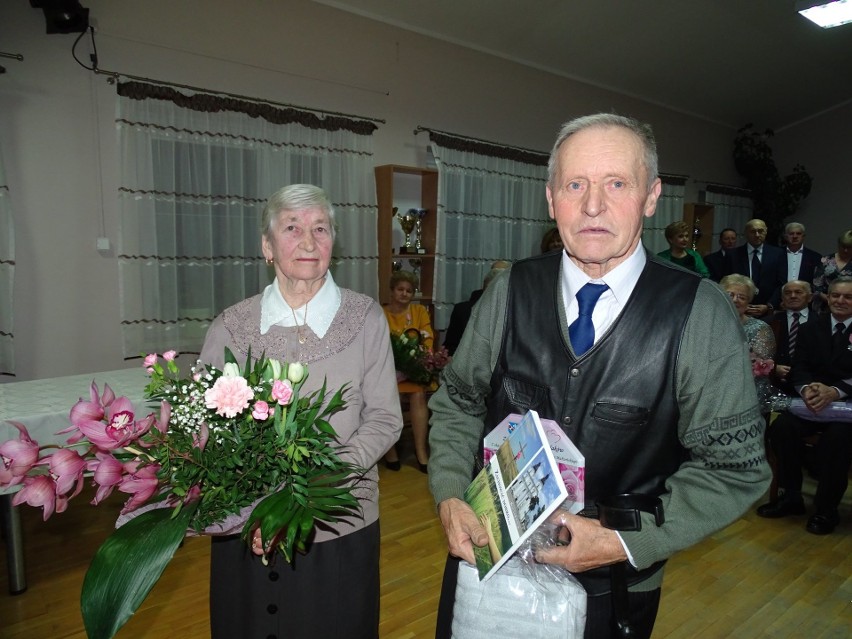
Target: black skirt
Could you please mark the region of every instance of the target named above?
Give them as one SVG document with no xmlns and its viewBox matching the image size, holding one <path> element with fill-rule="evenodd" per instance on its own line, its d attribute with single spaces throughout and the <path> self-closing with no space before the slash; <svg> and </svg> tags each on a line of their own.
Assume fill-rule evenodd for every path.
<svg viewBox="0 0 852 639">
<path fill-rule="evenodd" d="M 211 550 L 210 618 L 212 639 L 315 639 L 327 637 L 338 639 L 376 639 L 378 635 L 379 609 L 379 556 L 380 534 L 378 521 L 361 530 L 334 540 L 313 545 L 306 555 L 297 554 L 292 566 L 278 556 L 265 567 L 260 558 L 252 554 L 246 543 L 237 536 L 213 538 Z"/>
</svg>

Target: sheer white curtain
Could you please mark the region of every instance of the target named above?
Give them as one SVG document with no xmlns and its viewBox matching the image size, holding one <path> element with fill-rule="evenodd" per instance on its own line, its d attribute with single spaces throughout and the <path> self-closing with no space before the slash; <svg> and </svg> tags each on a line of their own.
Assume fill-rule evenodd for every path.
<svg viewBox="0 0 852 639">
<path fill-rule="evenodd" d="M 14 288 L 15 254 L 14 229 L 9 189 L 6 178 L 2 154 L 2 148 L 0 148 L 0 375 L 15 375 L 14 333 L 13 329 L 14 317 L 14 303 L 13 296 Z"/>
<path fill-rule="evenodd" d="M 548 215 L 545 191 L 547 177 L 546 154 L 538 159 L 545 164 L 530 164 L 523 161 L 491 156 L 475 151 L 456 150 L 435 142 L 433 137 L 432 150 L 439 171 L 437 244 L 434 293 L 435 315 L 434 321 L 436 329 L 446 329 L 454 303 L 468 299 L 472 291 L 480 288 L 492 262 L 499 260 L 515 260 L 539 253 L 542 236 L 553 224 Z"/>
<path fill-rule="evenodd" d="M 327 116 L 208 95 L 188 95 L 163 87 L 126 83 L 119 86 L 118 117 L 121 162 L 119 258 L 124 357 L 172 348 L 182 352 L 198 352 L 209 322 L 226 307 L 261 291 L 273 277 L 260 252 L 260 218 L 266 198 L 280 187 L 294 183 L 310 183 L 324 188 L 335 207 L 338 230 L 332 270 L 338 284 L 375 297 L 378 291 L 377 264 L 376 198 L 373 177 L 373 122 L 338 116 Z"/>
<path fill-rule="evenodd" d="M 679 179 L 671 180 L 661 176 L 663 182 L 660 197 L 658 201 L 655 215 L 649 218 L 645 218 L 643 224 L 643 244 L 649 252 L 656 254 L 670 247 L 665 238 L 665 228 L 673 222 L 684 219 L 685 180 Z"/>
<path fill-rule="evenodd" d="M 742 244 L 745 223 L 753 217 L 753 201 L 747 194 L 723 187 L 715 187 L 709 186 L 704 193 L 704 203 L 713 205 L 713 232 L 714 236 L 713 243 L 714 251 L 718 245 L 718 237 L 721 231 L 726 228 L 734 228 L 740 237 L 738 244 Z"/>
</svg>

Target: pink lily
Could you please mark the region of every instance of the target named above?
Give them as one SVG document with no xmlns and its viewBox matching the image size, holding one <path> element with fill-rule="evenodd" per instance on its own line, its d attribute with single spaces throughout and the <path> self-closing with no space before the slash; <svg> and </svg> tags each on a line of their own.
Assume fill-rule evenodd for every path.
<svg viewBox="0 0 852 639">
<path fill-rule="evenodd" d="M 149 431 L 154 421 L 152 414 L 140 421 L 134 421 L 133 405 L 127 397 L 121 397 L 114 400 L 109 407 L 105 416 L 106 422 L 81 417 L 72 410 L 72 428 L 65 431 L 76 429 L 94 445 L 103 450 L 115 450 L 135 441 Z M 72 437 L 68 442 L 74 442 Z"/>
<path fill-rule="evenodd" d="M 9 440 L 0 445 L 0 485 L 5 487 L 17 485 L 23 482 L 24 478 L 38 460 L 39 454 L 39 444 L 31 438 L 26 428 L 22 423 L 12 421 L 10 422 L 20 433 L 18 440 Z"/>
<path fill-rule="evenodd" d="M 75 443 L 83 439 L 84 433 L 80 432 L 78 424 L 91 421 L 98 422 L 104 419 L 107 410 L 115 400 L 115 395 L 109 385 L 105 383 L 103 395 L 99 395 L 97 384 L 93 381 L 90 387 L 90 397 L 88 401 L 81 399 L 71 408 L 70 419 L 72 425 L 56 434 L 75 433 L 68 439 L 68 443 Z"/>
<path fill-rule="evenodd" d="M 66 499 L 63 504 L 58 504 L 56 492 L 56 483 L 52 478 L 46 475 L 37 475 L 39 476 L 27 477 L 24 481 L 24 487 L 13 497 L 12 504 L 15 506 L 26 503 L 34 507 L 43 507 L 44 511 L 43 518 L 45 521 L 53 514 L 54 510 L 61 513 L 67 501 Z"/>
<path fill-rule="evenodd" d="M 55 480 L 57 494 L 70 498 L 76 496 L 83 488 L 83 472 L 86 466 L 86 461 L 76 451 L 61 448 L 44 459 L 42 463 L 48 463 L 51 477 Z M 69 494 L 73 489 L 73 494 Z"/>
<path fill-rule="evenodd" d="M 118 490 L 132 495 L 120 513 L 125 514 L 134 510 L 146 502 L 157 490 L 159 482 L 156 476 L 161 467 L 156 464 L 151 464 L 138 468 L 139 462 L 131 462 L 124 466 L 131 474 L 124 477 L 118 486 Z"/>
<path fill-rule="evenodd" d="M 96 457 L 98 461 L 90 461 L 87 469 L 94 472 L 93 480 L 97 487 L 97 491 L 95 496 L 91 503 L 97 505 L 111 494 L 114 488 L 121 480 L 125 472 L 124 464 L 108 453 L 102 452 L 96 452 Z"/>
</svg>

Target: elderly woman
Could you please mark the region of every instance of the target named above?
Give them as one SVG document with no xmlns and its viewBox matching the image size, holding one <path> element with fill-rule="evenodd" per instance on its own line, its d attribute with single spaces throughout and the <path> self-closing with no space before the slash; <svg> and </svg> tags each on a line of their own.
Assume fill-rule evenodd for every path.
<svg viewBox="0 0 852 639">
<path fill-rule="evenodd" d="M 737 312 L 744 329 L 749 346 L 753 363 L 754 380 L 759 401 L 764 412 L 769 412 L 772 389 L 769 376 L 773 367 L 767 363 L 775 356 L 776 348 L 774 333 L 768 324 L 747 314 L 748 306 L 758 291 L 754 283 L 749 277 L 739 274 L 731 274 L 722 278 L 720 285 L 729 295 Z"/>
<path fill-rule="evenodd" d="M 691 271 L 697 273 L 707 279 L 710 274 L 702 258 L 695 250 L 688 248 L 692 238 L 692 228 L 683 221 L 675 221 L 667 226 L 665 230 L 665 237 L 671 248 L 658 253 L 658 256 Z"/>
<path fill-rule="evenodd" d="M 210 326 L 201 354 L 202 362 L 222 367 L 225 346 L 242 362 L 251 353 L 305 364 L 310 372 L 302 393 L 318 390 L 325 379 L 332 390 L 348 383 L 347 408 L 330 419 L 337 434 L 341 459 L 368 470 L 357 492 L 361 515 L 318 528 L 306 555 L 297 555 L 291 567 L 278 558 L 267 566 L 262 559 L 259 529 L 255 532 L 251 549 L 237 536 L 213 538 L 211 557 L 211 633 L 213 638 L 320 637 L 377 637 L 379 616 L 379 549 L 378 496 L 376 463 L 397 440 L 402 424 L 387 326 L 379 306 L 369 297 L 337 286 L 328 270 L 334 241 L 334 211 L 323 191 L 312 185 L 290 185 L 271 195 L 263 212 L 261 243 L 267 264 L 274 267 L 275 279 L 262 293 L 226 309 Z"/>
<path fill-rule="evenodd" d="M 825 256 L 821 259 L 820 264 L 815 268 L 813 281 L 814 289 L 813 308 L 818 312 L 828 312 L 827 299 L 828 289 L 831 282 L 841 276 L 852 276 L 852 228 L 841 234 L 838 238 L 838 248 L 834 254 Z"/>
<path fill-rule="evenodd" d="M 400 270 L 393 273 L 389 283 L 391 294 L 390 302 L 383 308 L 391 334 L 401 335 L 412 329 L 417 330 L 421 337 L 421 344 L 430 351 L 433 346 L 433 334 L 429 313 L 423 305 L 410 303 L 419 284 L 417 276 L 409 271 Z M 409 399 L 409 410 L 418 468 L 426 474 L 429 455 L 428 448 L 428 427 L 429 415 L 426 396 L 427 387 L 408 380 L 400 380 L 398 384 L 399 395 L 407 395 Z M 397 452 L 393 447 L 385 458 L 386 466 L 392 470 L 399 470 L 401 466 Z"/>
</svg>

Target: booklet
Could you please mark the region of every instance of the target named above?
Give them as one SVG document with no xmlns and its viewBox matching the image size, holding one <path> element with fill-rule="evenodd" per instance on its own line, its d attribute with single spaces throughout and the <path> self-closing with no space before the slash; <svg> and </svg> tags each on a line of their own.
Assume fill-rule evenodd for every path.
<svg viewBox="0 0 852 639">
<path fill-rule="evenodd" d="M 517 549 L 549 515 L 565 501 L 569 493 L 563 480 L 546 432 L 537 413 L 531 410 L 516 423 L 511 421 L 511 415 L 494 430 L 510 431 L 494 453 L 488 457 L 485 465 L 466 490 L 464 497 L 488 532 L 488 544 L 474 550 L 480 579 L 484 581 L 496 572 L 514 553 Z"/>
<path fill-rule="evenodd" d="M 551 450 L 559 468 L 560 475 L 568 491 L 568 497 L 561 507 L 568 510 L 573 514 L 579 513 L 585 506 L 584 476 L 585 468 L 585 458 L 570 439 L 555 421 L 548 419 L 539 419 L 549 442 Z M 486 436 L 483 446 L 484 461 L 486 465 L 500 446 L 523 419 L 522 415 L 513 413 L 508 416 Z"/>
</svg>

